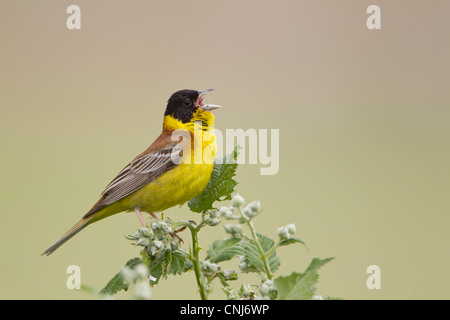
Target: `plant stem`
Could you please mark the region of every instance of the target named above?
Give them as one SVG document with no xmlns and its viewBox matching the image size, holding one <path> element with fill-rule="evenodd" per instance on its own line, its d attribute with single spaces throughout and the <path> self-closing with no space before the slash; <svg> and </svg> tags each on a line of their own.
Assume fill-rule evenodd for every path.
<svg viewBox="0 0 450 320">
<path fill-rule="evenodd" d="M 263 263 L 266 275 L 269 280 L 273 279 L 273 275 L 271 272 L 270 267 L 268 261 L 268 257 L 271 255 L 266 254 L 263 249 L 260 243 L 253 225 L 250 219 L 244 216 L 243 211 L 242 213 L 242 208 L 239 206 L 238 208 L 242 218 L 244 219 L 252 235 L 253 240 L 260 254 L 260 257 Z"/>
<path fill-rule="evenodd" d="M 194 271 L 200 295 L 202 300 L 208 300 L 208 293 L 205 286 L 204 281 L 203 275 L 201 269 L 201 265 L 199 257 L 200 246 L 198 240 L 198 233 L 204 224 L 200 223 L 195 229 L 188 221 L 185 225 L 188 227 L 191 232 L 192 240 L 192 250 L 190 258 L 193 264 Z"/>
<path fill-rule="evenodd" d="M 266 257 L 270 257 L 276 250 L 279 246 L 279 242 L 278 244 L 276 244 L 268 251 L 266 255 L 268 256 Z"/>
</svg>

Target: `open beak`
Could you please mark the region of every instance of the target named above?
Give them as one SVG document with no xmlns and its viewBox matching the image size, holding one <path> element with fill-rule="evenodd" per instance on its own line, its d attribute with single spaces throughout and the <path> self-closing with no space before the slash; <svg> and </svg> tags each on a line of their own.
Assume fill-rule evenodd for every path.
<svg viewBox="0 0 450 320">
<path fill-rule="evenodd" d="M 205 104 L 200 107 L 202 111 L 210 111 L 220 108 L 220 106 L 218 105 L 209 104 Z"/>
<path fill-rule="evenodd" d="M 203 96 L 207 94 L 209 92 L 213 90 L 214 89 L 209 89 L 205 90 L 199 91 L 199 96 L 197 102 L 198 107 L 203 111 L 211 111 L 220 108 L 220 106 L 211 104 L 203 104 Z"/>
<path fill-rule="evenodd" d="M 209 92 L 213 91 L 215 89 L 208 89 L 204 90 L 197 92 L 199 93 L 199 97 L 201 97 L 205 95 Z"/>
</svg>

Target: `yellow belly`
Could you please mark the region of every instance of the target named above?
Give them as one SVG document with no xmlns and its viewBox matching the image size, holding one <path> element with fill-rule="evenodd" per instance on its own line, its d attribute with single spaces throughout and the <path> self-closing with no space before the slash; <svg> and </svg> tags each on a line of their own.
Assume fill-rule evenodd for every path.
<svg viewBox="0 0 450 320">
<path fill-rule="evenodd" d="M 204 189 L 208 183 L 213 168 L 213 164 L 182 164 L 165 173 L 160 177 L 151 183 L 123 199 L 118 201 L 122 205 L 131 209 L 137 207 L 146 212 L 156 212 L 165 210 L 176 205 L 181 205 L 200 194 Z"/>
</svg>

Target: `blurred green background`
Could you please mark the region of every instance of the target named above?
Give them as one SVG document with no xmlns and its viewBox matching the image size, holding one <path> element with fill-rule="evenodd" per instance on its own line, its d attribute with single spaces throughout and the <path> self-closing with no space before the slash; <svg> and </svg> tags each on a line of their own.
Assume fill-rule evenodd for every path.
<svg viewBox="0 0 450 320">
<path fill-rule="evenodd" d="M 185 88 L 201 89 L 216 88 L 205 100 L 223 106 L 215 115 L 218 129 L 235 128 L 280 129 L 280 169 L 276 176 L 260 176 L 258 165 L 241 165 L 238 170 L 239 192 L 249 201 L 261 199 L 265 213 L 255 221 L 258 231 L 276 238 L 276 227 L 296 222 L 298 236 L 308 244 L 309 252 L 300 246 L 279 250 L 282 263 L 278 276 L 304 270 L 313 257 L 337 257 L 322 269 L 317 293 L 350 299 L 449 299 L 450 127 L 450 26 L 448 1 L 253 1 L 0 1 L 0 144 L 1 148 L 0 191 L 2 210 L 0 224 L 0 299 L 88 299 L 96 296 L 66 288 L 67 265 L 80 265 L 83 283 L 100 290 L 128 259 L 139 254 L 122 236 L 133 233 L 139 224 L 134 214 L 120 214 L 87 228 L 49 258 L 39 255 L 92 207 L 106 184 L 159 134 L 166 101 L 174 91 Z M 171 277 L 153 289 L 154 299 L 178 299 L 198 297 L 193 272 L 183 277 Z M 66 29 L 66 7 L 75 3 L 81 7 L 81 31 Z M 371 31 L 366 28 L 366 8 L 373 3 L 381 7 L 381 30 Z M 373 263 L 381 267 L 381 290 L 366 289 L 366 268 Z M 205 245 L 225 234 L 221 226 L 200 233 L 200 242 Z M 169 209 L 165 214 L 175 219 L 199 219 L 185 207 Z M 215 298 L 225 297 L 217 284 Z"/>
</svg>

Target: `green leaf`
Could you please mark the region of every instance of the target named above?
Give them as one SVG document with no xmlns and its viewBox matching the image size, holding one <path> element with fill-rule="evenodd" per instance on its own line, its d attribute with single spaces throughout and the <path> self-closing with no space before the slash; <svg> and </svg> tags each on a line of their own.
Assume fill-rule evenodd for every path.
<svg viewBox="0 0 450 320">
<path fill-rule="evenodd" d="M 237 244 L 242 240 L 238 238 L 228 238 L 230 239 L 217 240 L 213 242 L 210 246 L 207 251 L 207 255 L 206 259 L 209 259 L 211 262 L 216 263 L 232 259 L 239 252 L 240 246 L 239 248 Z"/>
<path fill-rule="evenodd" d="M 237 164 L 236 162 L 238 154 L 238 147 L 236 147 L 233 152 L 223 157 L 223 159 L 215 159 L 213 170 L 208 184 L 201 194 L 189 201 L 188 205 L 191 211 L 200 213 L 213 208 L 213 202 L 219 201 L 230 200 L 235 187 L 238 183 L 232 178 L 236 175 Z"/>
<path fill-rule="evenodd" d="M 122 290 L 123 290 L 127 291 L 129 287 L 129 283 L 126 282 L 122 275 L 121 271 L 115 275 L 100 292 L 101 295 L 113 295 Z M 133 258 L 126 263 L 124 267 L 128 267 L 132 269 L 133 269 L 139 264 L 142 262 L 140 258 Z"/>
<path fill-rule="evenodd" d="M 188 271 L 193 268 L 193 265 L 189 257 L 188 253 L 183 250 L 178 249 L 178 250 L 172 252 L 172 261 L 168 273 L 174 275 L 181 274 Z"/>
<path fill-rule="evenodd" d="M 262 248 L 265 252 L 269 251 L 274 245 L 275 244 L 274 240 L 262 234 L 258 233 L 256 233 L 259 242 Z"/>
<path fill-rule="evenodd" d="M 174 275 L 181 274 L 191 269 L 193 266 L 192 262 L 189 260 L 187 252 L 181 249 L 176 249 L 178 250 L 172 251 L 168 250 L 162 254 L 156 257 L 149 257 L 143 253 L 143 261 L 149 269 L 151 276 L 155 278 L 155 279 L 151 281 L 151 285 L 157 284 L 161 278 L 166 278 L 170 274 Z"/>
<path fill-rule="evenodd" d="M 295 243 L 300 243 L 304 245 L 306 247 L 305 243 L 300 239 L 298 238 L 291 238 L 284 240 L 279 243 L 280 248 L 282 246 L 284 246 L 289 245 Z"/>
<path fill-rule="evenodd" d="M 214 263 L 229 260 L 238 255 L 240 256 L 244 256 L 245 259 L 252 267 L 245 272 L 265 271 L 264 265 L 261 259 L 259 251 L 255 243 L 251 240 L 235 238 L 231 238 L 227 239 L 214 241 L 207 251 L 207 259 Z M 264 252 L 268 252 L 274 245 L 274 241 L 270 238 L 264 235 L 257 233 L 258 239 Z M 274 272 L 280 267 L 280 261 L 274 251 L 268 259 L 270 271 Z"/>
<path fill-rule="evenodd" d="M 294 272 L 288 276 L 281 276 L 275 279 L 274 282 L 278 292 L 278 296 L 277 299 L 282 300 L 308 300 L 312 299 L 316 289 L 315 284 L 317 283 L 319 276 L 317 270 L 322 266 L 333 259 L 333 258 L 322 259 L 314 258 L 304 273 L 298 273 Z"/>
<path fill-rule="evenodd" d="M 251 241 L 247 240 L 242 240 L 239 245 L 240 245 L 242 249 L 240 254 L 244 256 L 247 262 L 257 270 L 264 271 L 264 265 L 261 259 L 259 251 L 255 243 Z M 268 252 L 275 244 L 272 239 L 264 235 L 257 233 L 258 240 L 264 252 Z M 275 272 L 279 268 L 280 264 L 280 260 L 274 251 L 268 258 L 268 262 L 271 272 Z"/>
<path fill-rule="evenodd" d="M 270 238 L 264 235 L 257 233 L 256 232 L 259 241 L 264 252 L 268 252 L 275 244 L 274 241 Z M 274 251 L 268 258 L 268 261 L 271 272 L 273 272 L 277 271 L 280 265 L 280 260 Z M 260 261 L 261 265 L 262 265 L 261 259 Z"/>
</svg>

